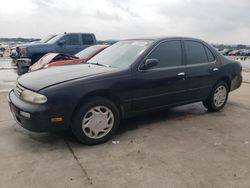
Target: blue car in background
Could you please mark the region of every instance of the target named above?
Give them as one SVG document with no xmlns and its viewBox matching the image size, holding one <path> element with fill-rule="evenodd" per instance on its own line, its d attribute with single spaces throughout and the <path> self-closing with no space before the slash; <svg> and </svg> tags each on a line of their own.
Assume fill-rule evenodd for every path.
<svg viewBox="0 0 250 188">
<path fill-rule="evenodd" d="M 73 55 L 79 52 L 88 47 L 97 43 L 96 40 L 95 35 L 91 33 L 63 33 L 65 34 L 61 34 L 57 35 L 48 41 L 44 43 L 32 43 L 21 45 L 16 47 L 16 55 L 18 59 L 17 58 L 16 63 L 18 70 L 18 74 L 20 75 L 27 72 L 30 66 L 36 62 L 44 55 L 48 53 L 59 53 L 67 55 Z"/>
</svg>

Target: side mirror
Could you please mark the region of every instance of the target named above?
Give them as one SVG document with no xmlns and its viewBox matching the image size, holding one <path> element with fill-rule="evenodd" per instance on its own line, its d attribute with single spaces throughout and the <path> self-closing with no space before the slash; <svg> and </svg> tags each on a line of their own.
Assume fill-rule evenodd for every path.
<svg viewBox="0 0 250 188">
<path fill-rule="evenodd" d="M 154 58 L 152 59 L 146 59 L 146 61 L 142 64 L 140 68 L 141 70 L 145 70 L 155 66 L 159 63 L 159 60 Z"/>
<path fill-rule="evenodd" d="M 60 46 L 62 46 L 67 42 L 63 39 L 59 41 L 58 44 Z"/>
</svg>

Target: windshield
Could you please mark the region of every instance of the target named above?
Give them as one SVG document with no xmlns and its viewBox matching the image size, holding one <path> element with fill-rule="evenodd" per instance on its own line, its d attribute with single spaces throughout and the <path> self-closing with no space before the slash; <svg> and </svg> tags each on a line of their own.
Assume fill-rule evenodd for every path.
<svg viewBox="0 0 250 188">
<path fill-rule="evenodd" d="M 101 48 L 102 50 L 102 47 L 97 45 L 93 46 L 92 46 L 85 49 L 74 55 L 77 57 L 81 58 L 85 58 L 85 59 L 99 51 Z"/>
<path fill-rule="evenodd" d="M 58 41 L 56 40 L 59 40 L 63 35 L 64 34 L 61 34 L 57 35 L 48 41 L 46 42 L 52 44 L 56 42 Z"/>
<path fill-rule="evenodd" d="M 105 50 L 101 52 L 89 60 L 87 63 L 100 64 L 106 65 L 107 66 L 119 68 L 123 68 L 127 67 L 133 63 L 138 57 L 141 53 L 143 53 L 148 46 L 154 41 L 151 40 L 130 40 L 126 41 L 121 41 L 116 43 Z"/>
<path fill-rule="evenodd" d="M 48 36 L 40 40 L 41 43 L 46 43 L 47 42 L 56 36 L 57 35 L 48 35 Z"/>
</svg>

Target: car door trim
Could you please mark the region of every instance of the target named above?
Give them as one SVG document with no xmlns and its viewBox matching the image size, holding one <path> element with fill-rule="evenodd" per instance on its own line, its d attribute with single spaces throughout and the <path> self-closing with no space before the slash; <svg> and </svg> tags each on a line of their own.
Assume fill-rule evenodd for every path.
<svg viewBox="0 0 250 188">
<path fill-rule="evenodd" d="M 164 94 L 152 95 L 144 97 L 139 97 L 133 98 L 133 101 L 146 99 L 158 97 L 163 96 L 175 94 L 181 93 L 187 91 L 185 90 L 180 90 L 177 92 L 178 91 L 165 93 Z"/>
</svg>

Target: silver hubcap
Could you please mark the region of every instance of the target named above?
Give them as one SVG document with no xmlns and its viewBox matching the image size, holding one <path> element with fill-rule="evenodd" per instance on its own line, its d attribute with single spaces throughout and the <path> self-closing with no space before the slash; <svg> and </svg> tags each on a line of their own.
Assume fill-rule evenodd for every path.
<svg viewBox="0 0 250 188">
<path fill-rule="evenodd" d="M 85 114 L 85 115 L 82 121 L 82 129 L 86 136 L 93 139 L 98 139 L 103 137 L 109 133 L 109 132 L 112 128 L 114 124 L 114 116 L 111 110 L 108 108 L 104 106 L 97 106 L 92 108 Z"/>
<path fill-rule="evenodd" d="M 216 107 L 221 107 L 224 103 L 226 100 L 227 95 L 227 91 L 225 86 L 222 85 L 218 87 L 215 91 L 213 101 L 214 99 L 214 103 Z"/>
</svg>

